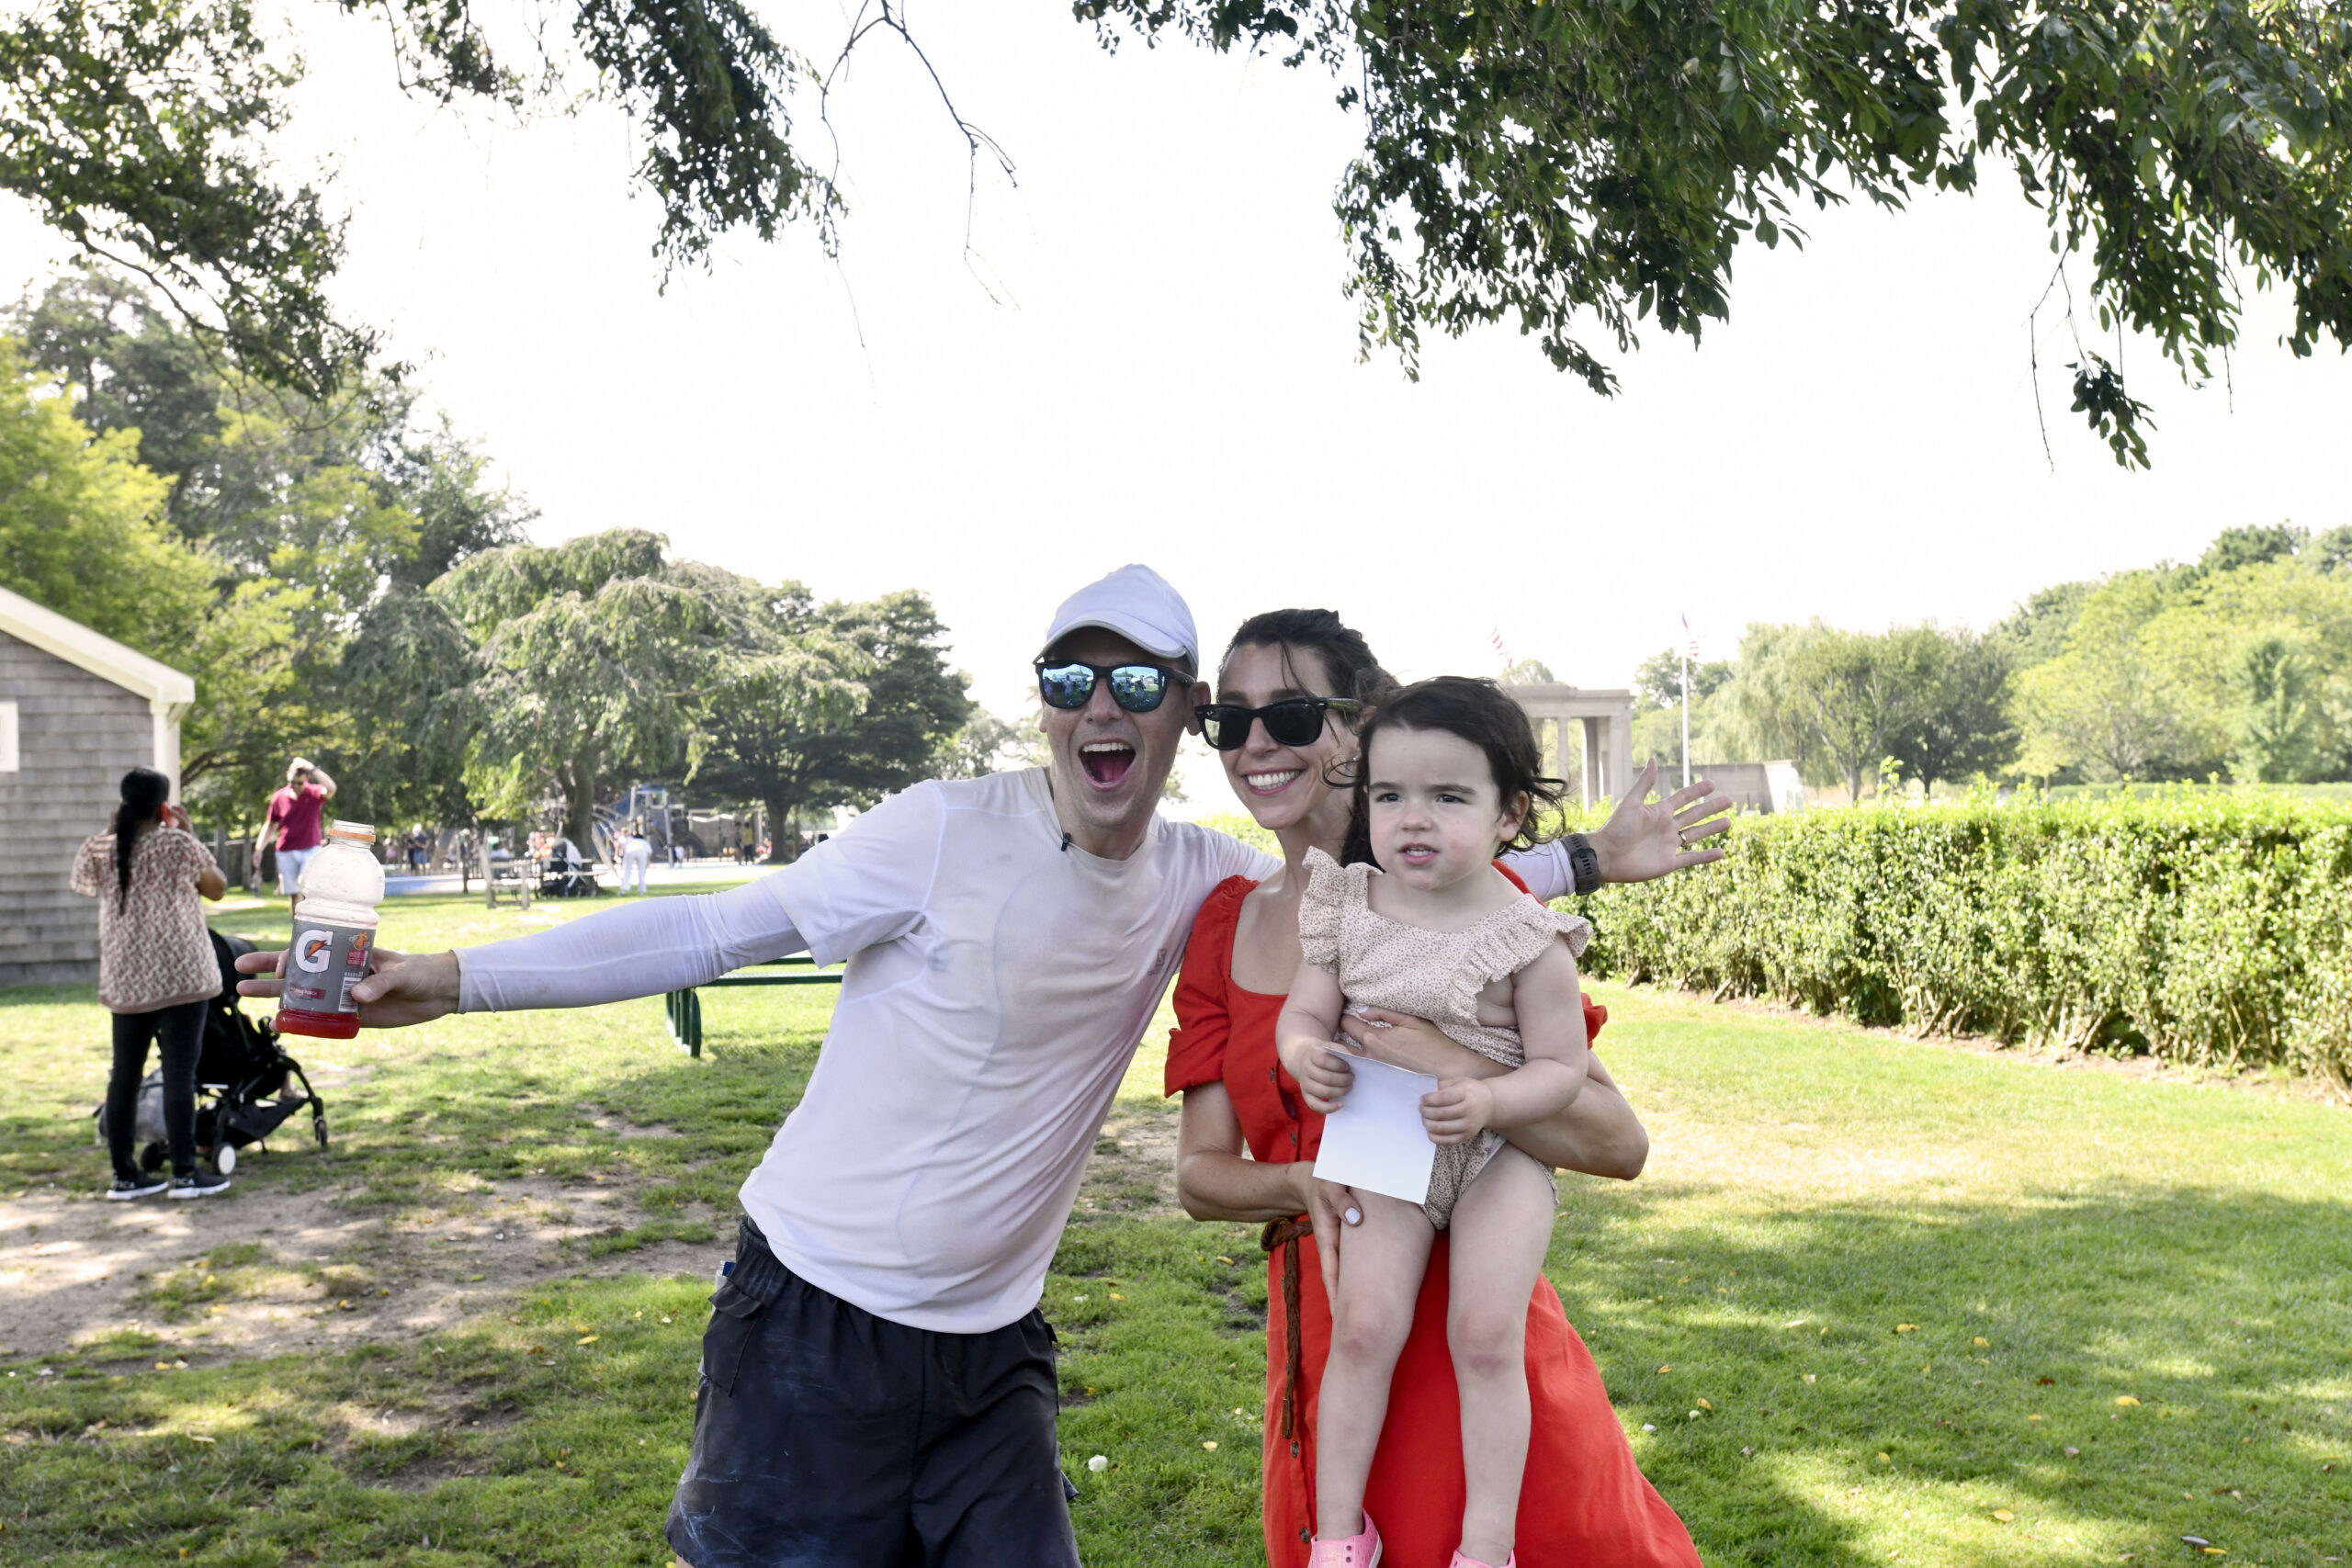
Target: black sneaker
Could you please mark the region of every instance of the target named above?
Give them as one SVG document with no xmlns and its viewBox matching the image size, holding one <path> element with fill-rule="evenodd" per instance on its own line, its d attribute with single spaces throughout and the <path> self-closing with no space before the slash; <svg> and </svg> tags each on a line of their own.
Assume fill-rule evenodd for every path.
<svg viewBox="0 0 2352 1568">
<path fill-rule="evenodd" d="M 171 1181 L 168 1195 L 171 1200 L 190 1200 L 207 1198 L 219 1194 L 228 1189 L 232 1184 L 229 1177 L 199 1167 L 193 1174 L 175 1176 Z"/>
<path fill-rule="evenodd" d="M 130 1201 L 164 1191 L 168 1183 L 160 1174 L 153 1175 L 142 1175 L 134 1179 L 116 1178 L 105 1196 L 110 1201 Z"/>
</svg>

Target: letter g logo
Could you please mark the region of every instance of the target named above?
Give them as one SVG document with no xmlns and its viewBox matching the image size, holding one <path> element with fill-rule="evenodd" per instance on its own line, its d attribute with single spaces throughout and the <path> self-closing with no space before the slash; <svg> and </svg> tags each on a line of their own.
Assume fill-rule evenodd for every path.
<svg viewBox="0 0 2352 1568">
<path fill-rule="evenodd" d="M 294 962 L 304 972 L 317 974 L 326 969 L 332 957 L 333 939 L 329 932 L 322 931 L 309 931 L 299 933 L 295 942 Z"/>
</svg>

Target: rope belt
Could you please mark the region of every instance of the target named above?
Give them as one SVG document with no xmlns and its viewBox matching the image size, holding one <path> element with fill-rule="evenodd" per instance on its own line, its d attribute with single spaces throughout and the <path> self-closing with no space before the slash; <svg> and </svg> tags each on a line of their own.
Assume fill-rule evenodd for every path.
<svg viewBox="0 0 2352 1568">
<path fill-rule="evenodd" d="M 1280 1432 L 1283 1438 L 1294 1438 L 1295 1392 L 1301 1377 L 1303 1350 L 1299 1330 L 1300 1297 L 1300 1237 L 1313 1235 L 1311 1224 L 1301 1219 L 1269 1221 L 1261 1231 L 1261 1247 L 1270 1255 L 1279 1247 L 1283 1255 L 1282 1295 L 1285 1323 L 1284 1371 Z"/>
</svg>

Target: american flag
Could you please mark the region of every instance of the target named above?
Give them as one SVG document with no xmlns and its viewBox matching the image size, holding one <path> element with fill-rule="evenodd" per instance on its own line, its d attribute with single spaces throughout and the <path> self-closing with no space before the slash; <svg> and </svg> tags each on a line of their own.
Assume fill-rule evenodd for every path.
<svg viewBox="0 0 2352 1568">
<path fill-rule="evenodd" d="M 1504 669 L 1507 672 L 1514 666 L 1516 662 L 1507 646 L 1498 626 L 1490 629 L 1490 640 L 1501 661 Z"/>
<path fill-rule="evenodd" d="M 1680 619 L 1687 640 L 1688 657 L 1694 663 L 1700 661 L 1700 649 L 1699 638 L 1691 627 L 1686 612 Z"/>
</svg>

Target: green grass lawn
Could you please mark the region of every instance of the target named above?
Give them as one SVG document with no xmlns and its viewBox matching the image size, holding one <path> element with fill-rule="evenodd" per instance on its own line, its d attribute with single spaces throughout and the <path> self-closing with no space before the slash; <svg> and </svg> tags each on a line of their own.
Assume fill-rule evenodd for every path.
<svg viewBox="0 0 2352 1568">
<path fill-rule="evenodd" d="M 1599 1360 L 1642 1463 L 1714 1564 L 2028 1563 L 2203 1561 L 2192 1535 L 2247 1563 L 2352 1560 L 2352 1126 L 2343 1110 L 2281 1095 L 2076 1070 L 1608 987 L 1603 1053 L 1654 1132 L 1653 1166 L 1636 1184 L 1566 1179 L 1551 1273 Z M 807 1079 L 832 993 L 799 989 L 706 993 L 707 1056 L 690 1062 L 668 1043 L 653 1000 L 582 1013 L 447 1020 L 422 1030 L 297 1049 L 367 1068 L 334 1099 L 334 1150 L 287 1149 L 244 1166 L 225 1205 L 288 1193 L 367 1221 L 378 1241 L 322 1265 L 241 1242 L 142 1280 L 144 1322 L 1 1364 L 0 1562 L 666 1564 L 658 1528 L 687 1441 L 706 1275 L 588 1272 L 698 1241 L 712 1262 L 729 1237 L 730 1195 Z M 1170 1217 L 1143 1151 L 1165 1147 L 1156 1030 L 1130 1078 L 1046 1292 L 1065 1348 L 1063 1440 L 1090 1565 L 1258 1562 L 1255 1498 L 1264 1275 L 1250 1231 Z M 358 1290 L 438 1222 L 481 1211 L 522 1181 L 624 1192 L 620 1217 L 578 1245 L 578 1262 L 446 1327 L 323 1352 L 214 1351 L 170 1326 L 298 1275 L 328 1294 Z M 104 1082 L 103 1018 L 85 991 L 0 993 L 0 1043 L 15 1090 L 0 1118 L 0 1198 L 96 1192 L 106 1174 L 84 1118 Z M 440 897 L 388 903 L 384 941 L 394 948 L 483 941 L 582 910 L 541 904 L 526 916 Z M 277 902 L 220 916 L 222 928 L 274 934 L 284 921 Z"/>
</svg>

